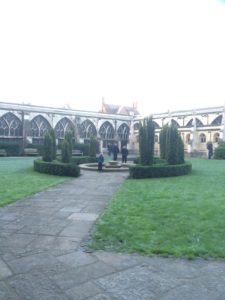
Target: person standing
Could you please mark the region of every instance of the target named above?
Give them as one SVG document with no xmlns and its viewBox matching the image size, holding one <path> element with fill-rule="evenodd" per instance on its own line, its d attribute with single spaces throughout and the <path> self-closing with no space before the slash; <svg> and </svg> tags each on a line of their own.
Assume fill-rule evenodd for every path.
<svg viewBox="0 0 225 300">
<path fill-rule="evenodd" d="M 126 146 L 123 146 L 121 153 L 122 153 L 122 163 L 127 163 L 128 149 L 127 150 Z"/>
<path fill-rule="evenodd" d="M 104 157 L 102 153 L 100 153 L 97 159 L 98 165 L 98 171 L 102 171 L 102 169 L 104 161 Z"/>
<path fill-rule="evenodd" d="M 113 160 L 116 161 L 117 160 L 117 156 L 119 152 L 119 149 L 116 143 L 113 147 L 113 152 L 112 150 L 113 154 Z"/>
<path fill-rule="evenodd" d="M 213 154 L 213 145 L 211 141 L 210 140 L 207 144 L 208 155 L 208 159 L 212 159 L 211 158 Z"/>
</svg>

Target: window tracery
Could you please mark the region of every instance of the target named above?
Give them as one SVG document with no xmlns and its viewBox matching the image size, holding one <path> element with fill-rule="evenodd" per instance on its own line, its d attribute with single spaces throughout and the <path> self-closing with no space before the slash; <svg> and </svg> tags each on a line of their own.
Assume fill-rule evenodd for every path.
<svg viewBox="0 0 225 300">
<path fill-rule="evenodd" d="M 17 137 L 22 136 L 22 124 L 21 120 L 12 113 L 10 112 L 9 112 L 5 114 L 0 118 L 0 136 L 15 136 Z"/>
</svg>

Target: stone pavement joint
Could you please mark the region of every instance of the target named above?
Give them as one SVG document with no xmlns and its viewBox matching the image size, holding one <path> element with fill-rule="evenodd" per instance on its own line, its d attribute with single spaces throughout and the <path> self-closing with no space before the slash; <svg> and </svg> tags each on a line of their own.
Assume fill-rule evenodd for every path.
<svg viewBox="0 0 225 300">
<path fill-rule="evenodd" d="M 114 193 L 126 178 L 127 173 L 98 173 L 87 171 L 82 171 L 82 176 L 31 196 L 10 205 L 0 208 L 0 300 L 74 300 L 84 299 L 95 300 L 113 300 L 117 299 L 130 300 L 147 300 L 152 299 L 161 300 L 188 300 L 203 299 L 218 300 L 225 299 L 225 265 L 224 261 L 196 259 L 192 261 L 181 259 L 156 257 L 149 257 L 101 251 L 86 251 L 82 244 L 87 240 L 97 219 Z"/>
</svg>

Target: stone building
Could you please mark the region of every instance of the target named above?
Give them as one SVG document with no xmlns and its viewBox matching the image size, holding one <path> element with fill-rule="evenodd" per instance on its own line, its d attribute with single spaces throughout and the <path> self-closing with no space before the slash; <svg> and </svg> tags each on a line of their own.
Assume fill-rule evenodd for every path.
<svg viewBox="0 0 225 300">
<path fill-rule="evenodd" d="M 139 123 L 143 118 L 139 113 L 135 104 L 131 107 L 112 105 L 106 104 L 103 100 L 101 112 L 96 112 L 76 110 L 68 108 L 54 108 L 30 105 L 26 104 L 17 104 L 0 102 L 0 144 L 11 142 L 20 143 L 24 148 L 27 143 L 42 144 L 45 133 L 52 127 L 55 131 L 58 144 L 63 140 L 66 131 L 72 132 L 77 142 L 85 143 L 89 141 L 91 136 L 95 136 L 100 141 L 100 145 L 102 150 L 106 149 L 108 144 L 117 143 L 120 148 L 126 144 L 131 151 L 138 151 L 138 131 Z M 159 153 L 159 134 L 163 125 L 170 124 L 174 124 L 178 129 L 184 142 L 186 152 L 206 155 L 206 143 L 211 140 L 216 148 L 219 140 L 225 140 L 225 107 L 221 106 L 193 110 L 175 111 L 158 114 L 153 114 L 156 129 L 155 134 L 155 147 L 156 153 Z"/>
</svg>

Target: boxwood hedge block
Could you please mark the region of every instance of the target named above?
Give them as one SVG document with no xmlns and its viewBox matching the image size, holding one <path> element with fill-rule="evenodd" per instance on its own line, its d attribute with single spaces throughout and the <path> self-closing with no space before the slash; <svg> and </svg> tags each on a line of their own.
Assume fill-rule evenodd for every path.
<svg viewBox="0 0 225 300">
<path fill-rule="evenodd" d="M 96 162 L 96 158 L 94 157 L 86 156 L 83 156 L 79 157 L 72 157 L 71 162 L 77 164 L 77 165 L 81 164 L 90 163 L 94 163 Z"/>
<path fill-rule="evenodd" d="M 225 143 L 221 143 L 215 150 L 214 154 L 214 158 L 217 159 L 225 159 Z"/>
<path fill-rule="evenodd" d="M 167 177 L 185 175 L 191 172 L 192 168 L 192 164 L 190 163 L 183 163 L 185 164 L 173 165 L 159 164 L 150 166 L 146 166 L 142 165 L 131 166 L 129 169 L 130 174 L 130 178 L 138 179 L 145 178 L 150 178 Z"/>
<path fill-rule="evenodd" d="M 34 170 L 41 173 L 45 173 L 53 175 L 64 176 L 78 177 L 80 174 L 80 170 L 79 166 L 73 163 L 63 163 L 56 161 L 48 162 L 42 161 L 44 160 L 36 159 L 38 160 L 34 160 Z"/>
<path fill-rule="evenodd" d="M 154 157 L 153 164 L 165 164 L 166 162 L 166 160 L 158 157 Z M 135 157 L 137 158 L 134 158 L 133 162 L 136 164 L 140 164 L 141 162 L 141 161 L 140 157 Z"/>
</svg>

